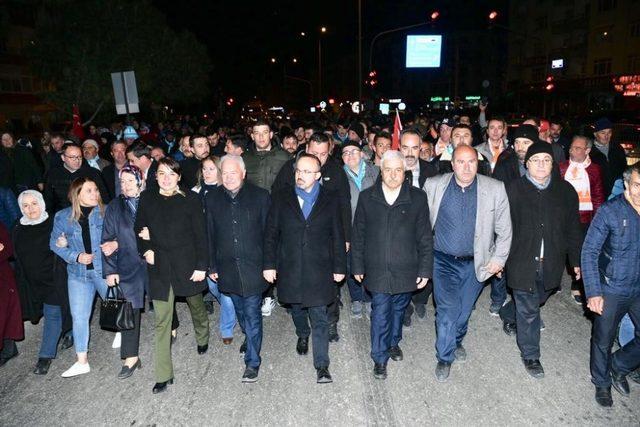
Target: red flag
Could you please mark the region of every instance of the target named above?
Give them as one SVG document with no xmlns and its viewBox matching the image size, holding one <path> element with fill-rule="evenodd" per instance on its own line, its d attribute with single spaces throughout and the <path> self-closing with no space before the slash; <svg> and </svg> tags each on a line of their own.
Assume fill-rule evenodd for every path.
<svg viewBox="0 0 640 427">
<path fill-rule="evenodd" d="M 399 114 L 399 112 L 396 108 L 396 115 L 394 123 L 394 128 L 392 138 L 392 142 L 391 149 L 394 150 L 399 150 L 400 146 L 400 132 L 403 130 L 402 125 Z"/>
<path fill-rule="evenodd" d="M 72 134 L 73 134 L 81 140 L 85 139 L 85 135 L 84 130 L 81 124 L 80 117 L 79 108 L 78 106 L 74 104 L 73 107 L 73 125 Z"/>
</svg>

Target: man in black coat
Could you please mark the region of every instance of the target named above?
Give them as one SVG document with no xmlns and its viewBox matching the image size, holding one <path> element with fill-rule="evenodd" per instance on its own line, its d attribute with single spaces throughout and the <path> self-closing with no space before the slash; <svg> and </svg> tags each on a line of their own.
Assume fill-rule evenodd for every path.
<svg viewBox="0 0 640 427">
<path fill-rule="evenodd" d="M 120 141 L 114 141 L 111 145 L 110 153 L 114 161 L 102 170 L 102 175 L 111 198 L 116 198 L 121 194 L 119 173 L 123 166 L 127 163 L 126 150 L 127 147 L 124 141 L 118 140 Z"/>
<path fill-rule="evenodd" d="M 189 191 L 198 184 L 198 172 L 201 167 L 201 161 L 209 156 L 210 147 L 206 137 L 200 134 L 195 134 L 189 140 L 189 142 L 193 156 L 184 159 L 180 163 L 182 170 L 182 176 L 180 185 L 183 191 Z"/>
<path fill-rule="evenodd" d="M 389 358 L 399 362 L 404 356 L 398 344 L 402 338 L 402 323 L 405 311 L 415 290 L 424 288 L 432 275 L 433 263 L 433 240 L 429 216 L 429 208 L 426 194 L 405 181 L 405 158 L 400 152 L 389 150 L 383 156 L 381 162 L 381 180 L 360 194 L 356 211 L 353 229 L 352 270 L 357 281 L 362 282 L 372 296 L 371 331 L 371 356 L 374 362 L 374 377 L 380 379 L 386 378 L 387 373 L 386 366 Z"/>
<path fill-rule="evenodd" d="M 321 163 L 321 175 L 320 182 L 323 187 L 337 195 L 346 244 L 347 249 L 350 241 L 351 221 L 350 188 L 346 174 L 341 164 L 330 158 L 330 142 L 328 136 L 322 133 L 313 133 L 306 145 L 305 152 L 317 157 Z M 293 158 L 283 165 L 273 184 L 272 193 L 287 187 L 293 188 L 296 184 L 296 177 L 293 175 L 297 158 Z M 339 340 L 337 329 L 337 324 L 339 320 L 339 290 L 336 285 L 335 292 L 335 301 L 328 307 L 330 324 L 329 335 L 330 342 L 335 342 Z"/>
<path fill-rule="evenodd" d="M 308 335 L 313 334 L 313 357 L 319 383 L 333 382 L 328 370 L 329 362 L 328 348 L 329 334 L 328 305 L 335 301 L 335 283 L 344 279 L 346 271 L 346 257 L 344 231 L 337 196 L 318 183 L 321 177 L 321 162 L 316 156 L 304 153 L 298 157 L 295 166 L 296 187 L 287 187 L 273 195 L 273 201 L 268 216 L 264 240 L 264 253 L 263 274 L 266 280 L 272 284 L 278 278 L 278 298 L 283 303 L 290 304 L 298 338 L 297 351 L 300 355 L 308 353 Z"/>
<path fill-rule="evenodd" d="M 78 178 L 88 177 L 94 181 L 100 193 L 103 203 L 107 204 L 110 200 L 109 193 L 105 185 L 100 171 L 87 165 L 83 160 L 82 150 L 78 145 L 69 143 L 64 145 L 61 157 L 63 165 L 50 169 L 48 172 L 44 190 L 44 198 L 48 212 L 53 213 L 57 212 L 69 206 L 68 193 L 71 182 Z"/>
<path fill-rule="evenodd" d="M 243 382 L 257 382 L 259 368 L 261 363 L 260 353 L 263 334 L 261 308 L 262 293 L 266 290 L 267 284 L 262 273 L 264 230 L 270 203 L 270 197 L 268 191 L 244 181 L 247 172 L 241 156 L 227 155 L 221 158 L 221 168 L 222 186 L 208 192 L 205 199 L 210 260 L 209 267 L 209 275 L 211 279 L 217 281 L 220 291 L 231 297 L 239 323 L 245 335 L 245 370 L 242 378 Z"/>
<path fill-rule="evenodd" d="M 560 285 L 567 257 L 578 279 L 580 275 L 580 255 L 582 236 L 578 210 L 578 197 L 571 184 L 552 175 L 553 153 L 551 145 L 543 141 L 537 141 L 528 148 L 525 160 L 527 171 L 524 177 L 510 183 L 507 188 L 513 229 L 512 245 L 506 267 L 508 286 L 513 290 L 513 299 L 501 308 L 500 315 L 504 323 L 504 331 L 509 335 L 517 334 L 517 342 L 526 371 L 534 378 L 543 378 L 544 371 L 540 361 L 540 307 Z"/>
<path fill-rule="evenodd" d="M 126 155 L 129 163 L 137 167 L 142 171 L 145 184 L 145 190 L 159 191 L 159 188 L 156 175 L 158 167 L 157 163 L 151 156 L 151 148 L 141 141 L 138 141 L 127 148 Z"/>
<path fill-rule="evenodd" d="M 600 166 L 602 173 L 603 185 L 605 192 L 605 200 L 610 195 L 614 184 L 617 179 L 621 178 L 624 171 L 627 166 L 626 153 L 619 143 L 611 141 L 613 124 L 608 118 L 600 118 L 594 125 L 594 143 L 593 148 L 590 153 L 591 160 Z"/>
</svg>

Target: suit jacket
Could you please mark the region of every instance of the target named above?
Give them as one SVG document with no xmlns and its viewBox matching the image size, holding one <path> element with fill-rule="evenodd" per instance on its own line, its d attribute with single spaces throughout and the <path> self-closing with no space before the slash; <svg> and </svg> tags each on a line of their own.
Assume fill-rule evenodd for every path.
<svg viewBox="0 0 640 427">
<path fill-rule="evenodd" d="M 109 194 L 112 199 L 116 198 L 120 194 L 116 194 L 116 181 L 119 179 L 118 174 L 119 173 L 114 163 L 111 163 L 102 169 L 102 175 L 104 182 Z"/>
<path fill-rule="evenodd" d="M 419 159 L 420 170 L 419 183 L 421 189 L 427 179 L 438 174 L 438 168 L 436 162 L 429 162 Z M 412 171 L 408 170 L 405 173 L 405 181 L 412 185 L 413 181 L 413 176 Z"/>
<path fill-rule="evenodd" d="M 594 145 L 591 150 L 590 155 L 592 162 L 599 165 L 601 169 L 603 182 L 605 193 L 605 199 L 609 197 L 610 194 L 616 179 L 621 178 L 624 171 L 627 166 L 626 153 L 619 143 L 611 141 L 609 147 L 608 158 Z"/>
<path fill-rule="evenodd" d="M 491 274 L 485 269 L 487 262 L 493 262 L 504 267 L 509 254 L 512 235 L 512 228 L 508 197 L 503 183 L 497 180 L 477 174 L 477 210 L 474 243 L 474 264 L 477 280 L 482 282 L 490 278 Z M 453 177 L 453 173 L 432 177 L 426 181 L 423 189 L 427 193 L 429 204 L 429 210 L 432 228 L 435 228 L 437 217 L 442 199 L 447 188 Z"/>
</svg>

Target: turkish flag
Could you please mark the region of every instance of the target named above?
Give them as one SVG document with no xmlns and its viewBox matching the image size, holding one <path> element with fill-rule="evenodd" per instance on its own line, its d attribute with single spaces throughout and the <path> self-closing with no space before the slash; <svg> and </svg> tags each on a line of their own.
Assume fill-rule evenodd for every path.
<svg viewBox="0 0 640 427">
<path fill-rule="evenodd" d="M 80 117 L 79 108 L 78 106 L 74 104 L 73 107 L 73 125 L 72 134 L 79 138 L 80 140 L 84 140 L 85 136 L 84 130 L 81 124 Z"/>
<path fill-rule="evenodd" d="M 399 150 L 400 146 L 400 134 L 403 128 L 402 125 L 399 114 L 399 112 L 396 108 L 396 115 L 394 123 L 394 128 L 392 138 L 392 142 L 391 149 L 396 151 Z"/>
</svg>

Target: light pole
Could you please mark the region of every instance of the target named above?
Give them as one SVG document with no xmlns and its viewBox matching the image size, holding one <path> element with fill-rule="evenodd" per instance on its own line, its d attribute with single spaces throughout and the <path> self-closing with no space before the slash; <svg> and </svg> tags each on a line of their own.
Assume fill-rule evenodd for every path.
<svg viewBox="0 0 640 427">
<path fill-rule="evenodd" d="M 327 29 L 323 26 L 320 30 L 320 33 L 318 37 L 318 95 L 321 99 L 323 94 L 322 89 L 322 38 L 322 34 L 326 33 Z"/>
</svg>

